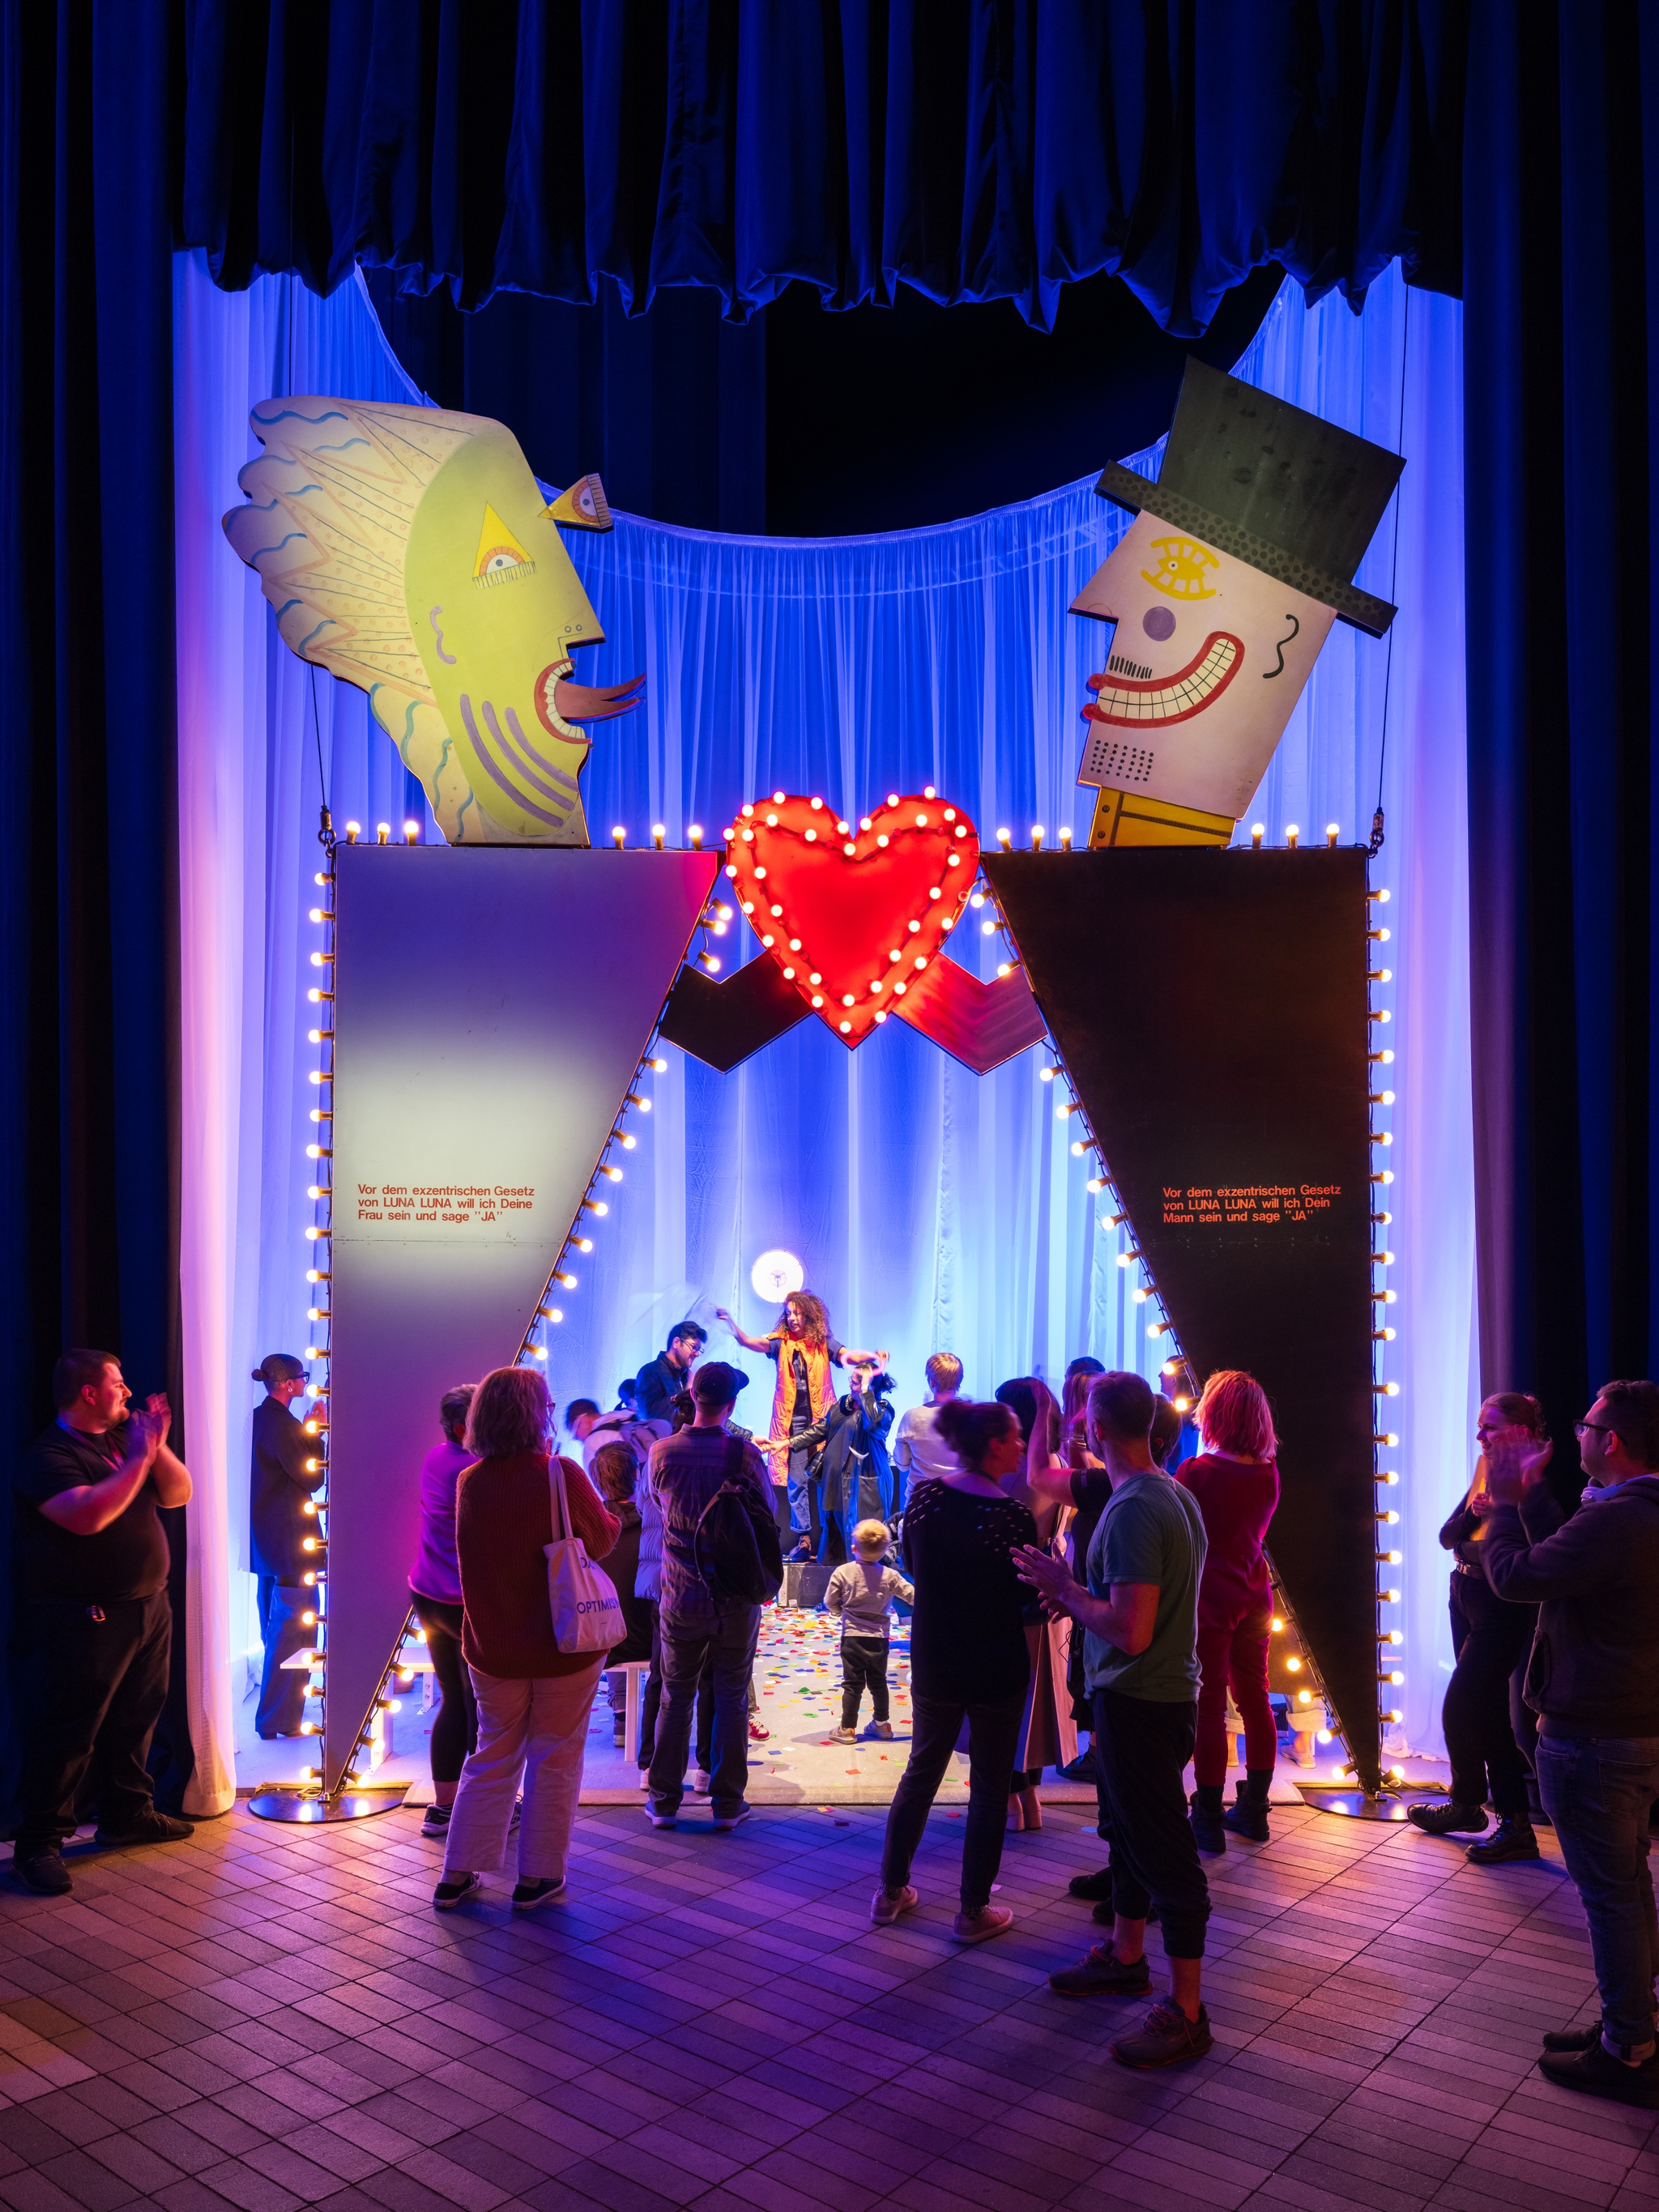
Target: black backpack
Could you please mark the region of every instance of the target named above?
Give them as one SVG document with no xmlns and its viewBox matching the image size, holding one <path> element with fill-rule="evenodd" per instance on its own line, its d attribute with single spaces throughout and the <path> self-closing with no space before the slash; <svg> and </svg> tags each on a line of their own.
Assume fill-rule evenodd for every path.
<svg viewBox="0 0 1659 2212">
<path fill-rule="evenodd" d="M 755 1494 L 753 1486 L 732 1479 L 744 1461 L 744 1444 L 734 1437 L 730 1443 L 726 1477 L 705 1506 L 696 1526 L 691 1546 L 694 1567 L 714 1600 L 762 1604 L 775 1596 L 782 1581 L 781 1541 L 776 1519 Z"/>
</svg>

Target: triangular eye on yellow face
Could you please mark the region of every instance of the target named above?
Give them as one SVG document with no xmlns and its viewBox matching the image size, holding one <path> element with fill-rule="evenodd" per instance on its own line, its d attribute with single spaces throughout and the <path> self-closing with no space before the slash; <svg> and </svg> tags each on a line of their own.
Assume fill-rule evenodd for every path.
<svg viewBox="0 0 1659 2212">
<path fill-rule="evenodd" d="M 473 572 L 474 582 L 487 586 L 507 576 L 532 573 L 535 564 L 520 541 L 501 519 L 493 505 L 486 501 Z"/>
</svg>

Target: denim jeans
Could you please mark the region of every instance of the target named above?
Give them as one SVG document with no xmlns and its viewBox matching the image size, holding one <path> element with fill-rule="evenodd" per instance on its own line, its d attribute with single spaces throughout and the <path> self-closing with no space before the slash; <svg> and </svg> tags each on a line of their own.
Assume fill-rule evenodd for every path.
<svg viewBox="0 0 1659 2212">
<path fill-rule="evenodd" d="M 1539 1737 L 1536 1756 L 1540 1793 L 1585 1911 L 1601 2004 L 1604 2037 L 1627 2054 L 1652 2047 L 1655 2036 L 1655 1983 L 1659 1966 L 1659 1929 L 1649 1861 L 1649 1813 L 1659 1790 L 1659 1738 L 1582 1739 L 1545 1735 Z"/>
<path fill-rule="evenodd" d="M 722 1604 L 693 1616 L 676 1615 L 664 1607 L 658 1617 L 662 1666 L 662 1698 L 647 1784 L 653 1811 L 671 1815 L 677 1814 L 683 1795 L 699 1683 L 706 1663 L 712 1670 L 714 1711 L 710 1799 L 716 1817 L 730 1815 L 743 1808 L 747 1780 L 747 1739 L 750 1680 L 757 1641 L 760 1612 L 758 1604 Z"/>
</svg>

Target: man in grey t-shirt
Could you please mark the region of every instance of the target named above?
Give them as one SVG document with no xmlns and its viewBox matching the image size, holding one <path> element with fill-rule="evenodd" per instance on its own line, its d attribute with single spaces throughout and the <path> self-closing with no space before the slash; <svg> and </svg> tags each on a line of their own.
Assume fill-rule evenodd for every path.
<svg viewBox="0 0 1659 2212">
<path fill-rule="evenodd" d="M 1188 1815 L 1183 1776 L 1195 1739 L 1197 1596 L 1206 1543 L 1197 1501 L 1152 1462 L 1149 1443 L 1155 1396 L 1143 1377 L 1120 1371 L 1097 1376 L 1089 1395 L 1090 1442 L 1111 1477 L 1112 1492 L 1089 1547 L 1086 1589 L 1061 1562 L 1030 1548 L 1018 1554 L 1022 1575 L 1037 1589 L 1050 1615 L 1068 1615 L 1085 1630 L 1085 1670 L 1112 1826 L 1111 1899 L 1097 1907 L 1097 1918 L 1110 1919 L 1114 1933 L 1078 1966 L 1049 1976 L 1057 1994 L 1133 1996 L 1151 1990 L 1144 1947 L 1147 1913 L 1156 1899 L 1171 1978 L 1170 2002 L 1154 2005 L 1143 2030 L 1109 2046 L 1119 2063 L 1144 2069 L 1202 2057 L 1212 2045 L 1200 1980 L 1209 1893 Z"/>
</svg>

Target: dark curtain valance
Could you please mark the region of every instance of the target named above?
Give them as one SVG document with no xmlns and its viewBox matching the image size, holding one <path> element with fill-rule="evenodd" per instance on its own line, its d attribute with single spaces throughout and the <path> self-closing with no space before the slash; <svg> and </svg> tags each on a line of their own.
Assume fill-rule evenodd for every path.
<svg viewBox="0 0 1659 2212">
<path fill-rule="evenodd" d="M 262 271 L 294 270 L 325 293 L 361 260 L 395 268 L 410 291 L 447 283 L 469 308 L 503 287 L 585 303 L 608 276 L 635 312 L 662 286 L 712 287 L 738 320 L 799 277 L 837 307 L 890 299 L 901 283 L 945 303 L 1007 298 L 1046 327 L 1062 283 L 1104 270 L 1120 273 L 1166 329 L 1201 332 L 1226 290 L 1271 258 L 1319 294 L 1337 286 L 1354 301 L 1395 256 L 1415 280 L 1452 293 L 1461 289 L 1459 173 L 1467 23 L 1464 0 L 196 0 L 185 19 L 186 104 L 180 173 L 182 234 L 232 289 Z"/>
</svg>

